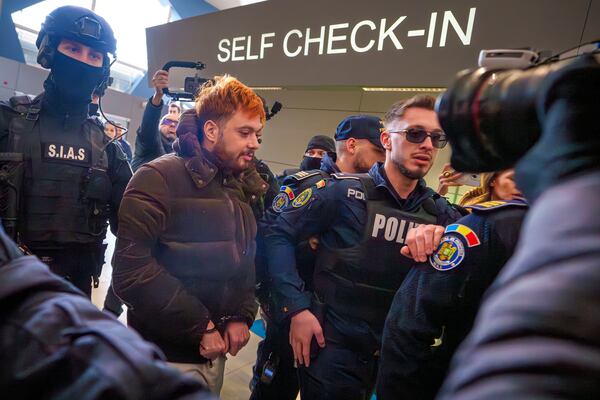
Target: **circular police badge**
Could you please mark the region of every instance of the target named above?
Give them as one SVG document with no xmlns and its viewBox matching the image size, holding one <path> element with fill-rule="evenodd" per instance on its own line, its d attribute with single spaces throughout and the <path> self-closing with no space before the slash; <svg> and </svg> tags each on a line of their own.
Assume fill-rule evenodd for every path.
<svg viewBox="0 0 600 400">
<path fill-rule="evenodd" d="M 280 192 L 274 199 L 272 203 L 272 208 L 275 212 L 279 213 L 289 204 L 289 200 L 288 195 L 284 192 Z"/>
<path fill-rule="evenodd" d="M 449 235 L 444 235 L 435 253 L 430 256 L 429 259 L 430 264 L 437 270 L 442 271 L 448 271 L 458 266 L 463 261 L 465 254 L 464 246 L 460 239 L 457 237 Z"/>
<path fill-rule="evenodd" d="M 308 188 L 301 192 L 292 203 L 293 208 L 298 208 L 303 206 L 308 202 L 312 195 L 312 188 Z"/>
</svg>

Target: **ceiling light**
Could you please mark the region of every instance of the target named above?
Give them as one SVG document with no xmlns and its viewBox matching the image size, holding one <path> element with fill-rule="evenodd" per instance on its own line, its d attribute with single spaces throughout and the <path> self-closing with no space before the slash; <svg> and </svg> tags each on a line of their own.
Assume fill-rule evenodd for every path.
<svg viewBox="0 0 600 400">
<path fill-rule="evenodd" d="M 435 92 L 445 92 L 447 88 L 416 88 L 406 87 L 404 88 L 362 88 L 366 92 L 430 92 L 428 93 Z"/>
<path fill-rule="evenodd" d="M 267 91 L 274 91 L 283 90 L 283 88 L 281 87 L 252 87 L 250 88 L 254 90 Z"/>
</svg>

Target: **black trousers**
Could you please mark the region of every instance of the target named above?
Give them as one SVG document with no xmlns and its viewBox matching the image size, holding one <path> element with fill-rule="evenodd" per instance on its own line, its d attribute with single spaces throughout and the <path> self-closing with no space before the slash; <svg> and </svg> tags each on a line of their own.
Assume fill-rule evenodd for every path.
<svg viewBox="0 0 600 400">
<path fill-rule="evenodd" d="M 276 324 L 267 320 L 267 326 L 265 339 L 260 342 L 258 346 L 256 363 L 253 369 L 252 389 L 251 400 L 295 400 L 297 396 L 299 388 L 297 371 L 294 365 L 293 352 L 289 342 L 289 323 L 283 324 Z M 274 374 L 272 380 L 268 383 L 260 380 L 266 364 Z"/>
<path fill-rule="evenodd" d="M 52 250 L 29 248 L 42 262 L 48 265 L 51 271 L 67 280 L 83 292 L 91 299 L 92 282 L 92 278 L 97 268 L 97 256 L 92 249 L 83 248 L 75 249 L 50 249 Z"/>
<path fill-rule="evenodd" d="M 371 345 L 363 346 L 357 345 L 339 333 L 332 325 L 325 321 L 323 327 L 326 344 L 324 348 L 318 350 L 317 356 L 311 359 L 310 367 L 300 367 L 298 371 L 301 397 L 304 400 L 370 400 L 374 389 L 378 365 L 378 353 L 371 350 L 364 350 Z"/>
</svg>

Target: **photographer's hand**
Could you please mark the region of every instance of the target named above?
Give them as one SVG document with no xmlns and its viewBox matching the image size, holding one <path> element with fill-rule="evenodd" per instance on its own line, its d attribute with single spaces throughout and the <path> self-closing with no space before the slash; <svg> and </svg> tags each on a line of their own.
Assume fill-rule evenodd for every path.
<svg viewBox="0 0 600 400">
<path fill-rule="evenodd" d="M 584 56 L 547 78 L 545 93 L 538 103 L 538 115 L 543 121 L 541 138 L 517 164 L 515 168 L 515 177 L 517 185 L 531 204 L 547 189 L 570 177 L 595 170 L 600 166 L 600 141 L 598 137 L 597 119 L 598 109 L 598 94 L 600 90 L 600 64 L 591 56 Z"/>
<path fill-rule="evenodd" d="M 164 70 L 159 70 L 154 73 L 152 80 L 152 83 L 155 90 L 155 93 L 152 98 L 152 104 L 155 106 L 159 106 L 161 103 L 163 95 L 163 89 L 168 88 L 169 84 L 168 77 L 168 72 Z"/>
<path fill-rule="evenodd" d="M 587 104 L 579 103 L 561 99 L 555 102 L 547 114 L 543 133 L 540 139 L 533 147 L 517 164 L 515 168 L 515 181 L 529 202 L 533 203 L 543 192 L 566 178 L 597 169 L 600 164 L 600 143 L 594 126 L 598 124 L 595 120 L 598 111 L 597 106 L 591 101 Z"/>
</svg>

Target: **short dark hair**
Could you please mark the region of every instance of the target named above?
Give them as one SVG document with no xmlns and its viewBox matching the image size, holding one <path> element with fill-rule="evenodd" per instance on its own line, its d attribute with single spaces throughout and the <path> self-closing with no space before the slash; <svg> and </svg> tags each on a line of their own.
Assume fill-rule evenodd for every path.
<svg viewBox="0 0 600 400">
<path fill-rule="evenodd" d="M 169 104 L 169 109 L 170 107 L 174 107 L 177 108 L 179 112 L 181 112 L 181 108 L 178 104 L 172 103 Z"/>
<path fill-rule="evenodd" d="M 384 117 L 384 122 L 386 125 L 392 121 L 403 117 L 407 109 L 412 108 L 421 108 L 429 110 L 434 110 L 436 99 L 435 97 L 429 95 L 419 94 L 408 99 L 402 100 L 395 103 L 392 106 L 387 112 Z"/>
</svg>

